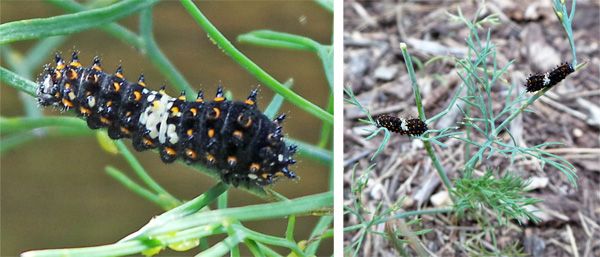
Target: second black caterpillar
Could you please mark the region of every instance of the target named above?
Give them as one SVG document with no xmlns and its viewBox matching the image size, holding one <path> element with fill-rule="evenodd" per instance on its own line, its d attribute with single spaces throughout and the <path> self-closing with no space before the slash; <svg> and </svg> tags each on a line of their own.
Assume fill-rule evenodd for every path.
<svg viewBox="0 0 600 257">
<path fill-rule="evenodd" d="M 551 87 L 557 84 L 569 75 L 575 71 L 573 67 L 567 61 L 565 64 L 561 64 L 551 71 L 544 73 L 529 74 L 531 75 L 527 80 L 525 86 L 527 92 L 534 92 L 538 91 L 547 87 Z"/>
<path fill-rule="evenodd" d="M 412 118 L 405 119 L 400 117 L 396 117 L 391 115 L 382 115 L 377 118 L 375 122 L 377 127 L 384 127 L 393 132 L 403 134 L 403 135 L 420 136 L 425 133 L 428 129 L 426 123 L 419 118 Z"/>
<path fill-rule="evenodd" d="M 164 87 L 159 91 L 152 91 L 147 88 L 142 75 L 136 84 L 125 80 L 120 65 L 115 74 L 107 74 L 101 70 L 99 57 L 94 58 L 93 67 L 83 67 L 78 61 L 77 53 L 73 53 L 72 61 L 68 64 L 57 54 L 55 68 L 47 68 L 48 73 L 39 84 L 37 95 L 39 104 L 46 106 L 56 106 L 65 109 L 75 109 L 78 115 L 86 118 L 88 126 L 92 129 L 106 128 L 111 139 L 132 138 L 134 148 L 138 151 L 157 148 L 164 163 L 170 163 L 181 157 L 189 164 L 202 163 L 218 170 L 223 181 L 234 185 L 255 186 L 262 186 L 270 184 L 280 177 L 296 178 L 296 175 L 287 167 L 296 162 L 292 157 L 297 149 L 295 145 L 286 146 L 283 140 L 282 125 L 285 115 L 281 115 L 272 122 L 256 107 L 257 90 L 253 90 L 245 102 L 235 102 L 226 100 L 220 85 L 213 102 L 205 102 L 201 90 L 195 101 L 186 101 L 184 92 L 177 98 L 170 97 L 164 92 Z"/>
</svg>

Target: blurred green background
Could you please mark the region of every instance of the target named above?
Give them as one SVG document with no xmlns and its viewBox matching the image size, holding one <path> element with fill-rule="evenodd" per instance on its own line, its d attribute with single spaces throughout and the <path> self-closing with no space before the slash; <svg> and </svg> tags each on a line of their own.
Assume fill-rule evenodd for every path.
<svg viewBox="0 0 600 257">
<path fill-rule="evenodd" d="M 164 211 L 136 195 L 104 173 L 105 166 L 111 165 L 137 179 L 122 157 L 105 152 L 100 147 L 94 135 L 71 137 L 42 137 L 3 153 L 0 158 L 1 220 L 1 256 L 16 256 L 25 251 L 35 249 L 78 247 L 113 243 L 144 225 L 154 216 Z M 292 90 L 325 109 L 330 91 L 319 60 L 313 52 L 275 49 L 234 42 L 237 35 L 259 29 L 268 29 L 306 36 L 324 44 L 331 44 L 333 16 L 314 2 L 306 1 L 198 1 L 197 6 L 220 31 L 243 53 L 281 82 L 293 77 L 295 82 Z M 212 98 L 219 83 L 234 94 L 234 100 L 244 100 L 253 88 L 259 88 L 259 108 L 263 110 L 272 98 L 273 92 L 248 73 L 213 44 L 206 34 L 177 1 L 165 1 L 153 6 L 154 34 L 160 48 L 192 85 L 196 89 L 203 89 L 207 98 Z M 127 80 L 136 81 L 140 73 L 144 73 L 149 89 L 158 90 L 164 82 L 170 95 L 178 95 L 165 79 L 140 52 L 100 29 L 70 35 L 68 41 L 52 52 L 47 53 L 47 63 L 54 63 L 53 56 L 56 51 L 68 60 L 74 50 L 79 51 L 80 62 L 87 66 L 91 64 L 94 56 L 101 57 L 104 70 L 112 73 L 121 63 Z M 141 163 L 158 182 L 178 198 L 188 200 L 202 193 L 218 182 L 181 164 L 164 165 L 156 152 L 147 151 L 142 153 L 135 152 Z M 298 155 L 299 163 L 291 167 L 300 178 L 295 181 L 281 180 L 273 188 L 290 199 L 328 190 L 329 167 Z M 285 101 L 280 111 L 288 114 L 283 131 L 288 136 L 314 144 L 318 142 L 322 121 Z M 65 14 L 63 10 L 43 1 L 1 1 L 0 23 Z M 4 117 L 24 116 L 22 102 L 36 100 L 3 83 L 1 89 L 0 114 Z M 284 236 L 287 219 L 243 223 L 248 227 L 267 234 Z M 264 203 L 262 199 L 236 189 L 231 189 L 229 197 L 230 207 Z M 297 240 L 307 239 L 318 217 L 298 217 L 295 236 Z M 134 31 L 138 31 L 138 14 L 117 22 Z M 22 41 L 10 44 L 15 49 L 25 53 L 35 41 Z M 332 240 L 325 240 L 318 255 L 332 255 Z M 198 251 L 177 252 L 167 249 L 158 256 L 182 255 L 189 256 Z M 54 115 L 60 115 L 58 110 L 45 109 L 44 113 Z M 241 247 L 243 253 L 250 254 L 246 247 Z M 39 74 L 44 70 L 40 65 Z M 62 115 L 75 115 L 71 112 Z"/>
</svg>

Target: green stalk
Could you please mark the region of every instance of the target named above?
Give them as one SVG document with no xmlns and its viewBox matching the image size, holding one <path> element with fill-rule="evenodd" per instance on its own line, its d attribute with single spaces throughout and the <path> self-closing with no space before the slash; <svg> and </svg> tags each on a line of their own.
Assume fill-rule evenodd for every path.
<svg viewBox="0 0 600 257">
<path fill-rule="evenodd" d="M 202 26 L 210 37 L 219 47 L 221 49 L 250 73 L 264 83 L 275 92 L 281 95 L 289 101 L 327 123 L 333 124 L 333 115 L 320 108 L 311 102 L 298 95 L 285 87 L 239 51 L 233 45 L 230 41 L 226 39 L 202 13 L 191 0 L 181 0 L 183 5 L 197 22 Z"/>
<path fill-rule="evenodd" d="M 77 13 L 48 18 L 42 18 L 18 21 L 0 24 L 0 45 L 12 42 L 31 39 L 38 39 L 57 35 L 70 34 L 101 26 L 128 16 L 158 2 L 158 0 L 150 0 L 146 1 L 136 0 L 126 0 L 106 7 L 88 11 L 81 13 Z"/>
<path fill-rule="evenodd" d="M 410 54 L 405 43 L 401 43 L 400 45 L 410 78 L 411 78 L 411 82 L 420 119 L 422 120 L 426 120 L 424 110 L 420 93 L 414 70 Z M 423 141 L 427 152 L 442 181 L 449 192 L 453 187 L 447 176 L 447 175 L 436 156 L 430 141 Z M 430 138 L 429 133 L 424 137 Z"/>
</svg>

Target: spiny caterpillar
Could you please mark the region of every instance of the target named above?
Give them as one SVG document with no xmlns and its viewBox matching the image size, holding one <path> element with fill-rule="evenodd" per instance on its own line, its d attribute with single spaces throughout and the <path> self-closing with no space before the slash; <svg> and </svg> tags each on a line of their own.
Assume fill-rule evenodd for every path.
<svg viewBox="0 0 600 257">
<path fill-rule="evenodd" d="M 56 53 L 56 68 L 46 67 L 47 73 L 39 83 L 37 98 L 40 105 L 60 107 L 64 110 L 75 109 L 77 115 L 85 118 L 90 129 L 106 128 L 111 139 L 132 138 L 133 146 L 137 151 L 158 148 L 163 162 L 170 163 L 181 157 L 189 164 L 200 163 L 216 169 L 224 182 L 247 187 L 269 185 L 280 177 L 296 178 L 295 174 L 287 166 L 297 162 L 292 157 L 297 149 L 295 145 L 286 146 L 283 140 L 282 125 L 285 115 L 281 115 L 272 121 L 259 110 L 256 105 L 257 90 L 253 90 L 245 102 L 228 101 L 223 94 L 223 89 L 219 86 L 215 97 L 212 102 L 205 101 L 201 90 L 195 101 L 186 101 L 185 92 L 175 98 L 167 95 L 164 86 L 158 92 L 147 89 L 143 74 L 135 84 L 124 79 L 121 65 L 114 74 L 108 74 L 102 71 L 99 57 L 94 58 L 93 67 L 84 67 L 78 61 L 78 54 L 75 52 L 69 65 Z"/>
<path fill-rule="evenodd" d="M 530 76 L 527 80 L 526 84 L 525 84 L 527 92 L 535 92 L 540 90 L 546 87 L 551 87 L 555 85 L 561 81 L 574 71 L 573 67 L 567 62 L 558 66 L 553 70 L 549 72 L 543 73 L 530 74 Z"/>
<path fill-rule="evenodd" d="M 427 124 L 418 118 L 412 118 L 404 119 L 400 117 L 396 117 L 391 115 L 380 115 L 376 120 L 376 126 L 379 128 L 384 127 L 393 132 L 403 134 L 403 135 L 420 136 L 428 130 Z"/>
</svg>

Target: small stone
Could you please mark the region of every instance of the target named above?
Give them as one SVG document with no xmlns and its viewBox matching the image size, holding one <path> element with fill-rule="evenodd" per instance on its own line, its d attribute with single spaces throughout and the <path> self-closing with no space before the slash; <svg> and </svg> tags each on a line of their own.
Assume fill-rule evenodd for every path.
<svg viewBox="0 0 600 257">
<path fill-rule="evenodd" d="M 573 135 L 577 138 L 579 138 L 583 136 L 583 131 L 581 129 L 577 128 L 576 128 L 574 129 L 573 130 Z"/>
<path fill-rule="evenodd" d="M 389 66 L 385 67 L 381 66 L 374 71 L 374 77 L 379 80 L 388 81 L 392 80 L 396 75 L 398 71 L 398 66 Z"/>
</svg>

